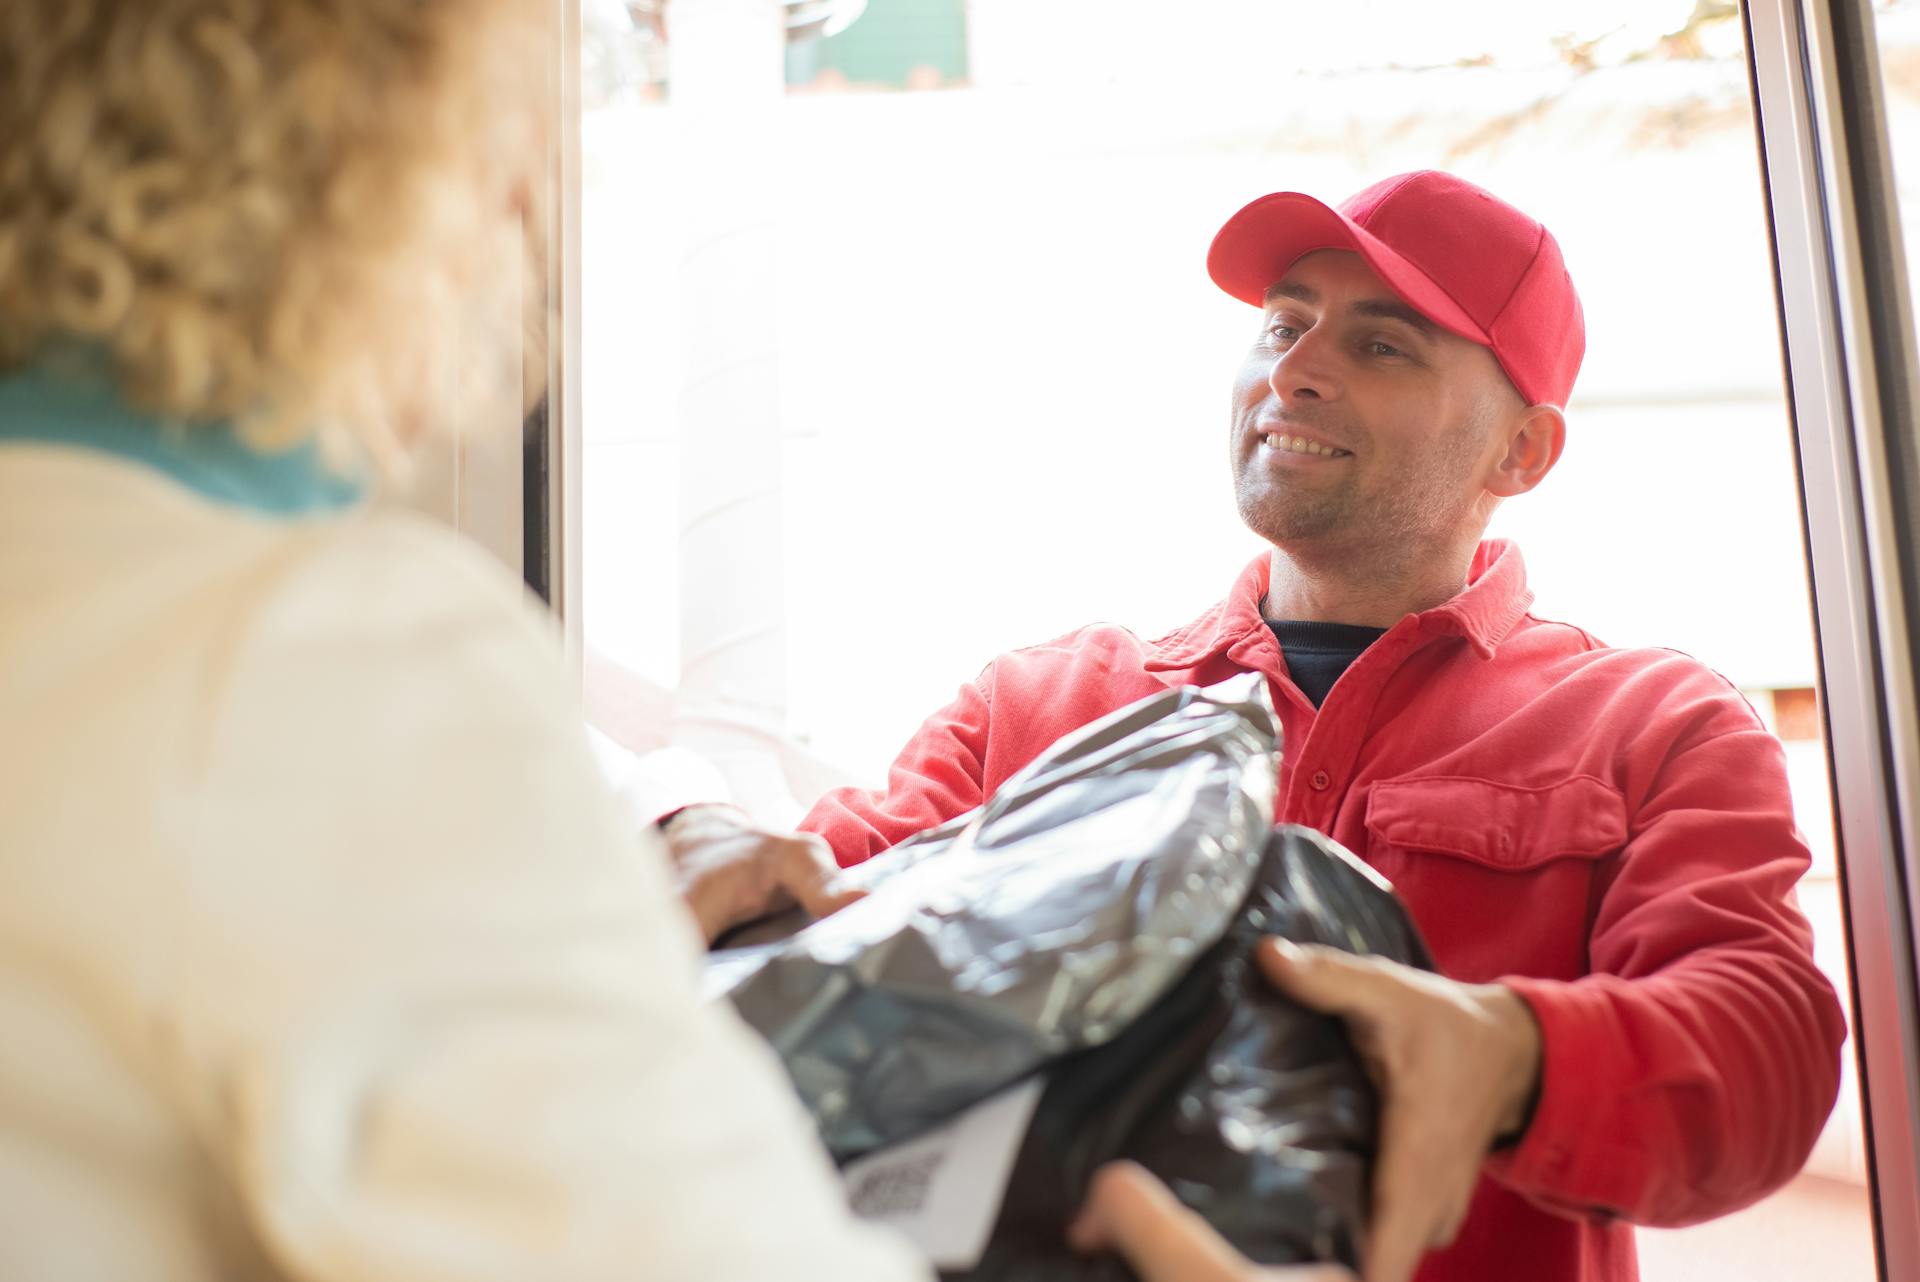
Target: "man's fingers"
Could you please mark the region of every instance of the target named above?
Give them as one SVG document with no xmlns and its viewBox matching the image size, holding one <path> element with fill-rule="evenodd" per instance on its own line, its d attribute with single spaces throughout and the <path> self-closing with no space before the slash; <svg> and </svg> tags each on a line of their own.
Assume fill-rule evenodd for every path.
<svg viewBox="0 0 1920 1282">
<path fill-rule="evenodd" d="M 1442 1217 L 1431 1239 L 1430 1246 L 1436 1248 L 1451 1246 L 1456 1239 L 1472 1206 L 1474 1185 L 1478 1182 L 1477 1170 L 1468 1180 L 1467 1186 L 1457 1191 L 1453 1202 Z"/>
<path fill-rule="evenodd" d="M 1117 1162 L 1102 1168 L 1095 1176 L 1085 1208 L 1069 1231 L 1069 1244 L 1083 1253 L 1110 1249 L 1125 1258 L 1143 1282 L 1357 1282 L 1349 1271 L 1337 1265 L 1307 1265 L 1261 1269 L 1242 1257 L 1200 1217 L 1180 1203 L 1157 1178 L 1133 1163 Z"/>
<path fill-rule="evenodd" d="M 842 873 L 825 842 L 811 836 L 800 836 L 788 840 L 776 865 L 776 879 L 778 886 L 810 915 L 816 918 L 827 916 L 864 897 L 866 891 L 839 884 Z"/>
<path fill-rule="evenodd" d="M 1285 995 L 1320 1013 L 1346 1017 L 1372 1015 L 1391 995 L 1387 988 L 1393 978 L 1383 962 L 1319 945 L 1300 945 L 1275 937 L 1266 937 L 1256 949 L 1256 960 L 1267 980 Z"/>
<path fill-rule="evenodd" d="M 1395 1152 L 1384 1140 L 1376 1163 L 1373 1203 L 1363 1270 L 1366 1282 L 1408 1282 L 1429 1244 L 1436 1208 L 1418 1184 L 1407 1182 L 1405 1164 L 1391 1170 Z"/>
<path fill-rule="evenodd" d="M 1084 1210 L 1069 1232 L 1069 1242 L 1080 1251 L 1112 1250 L 1126 1259 L 1145 1282 L 1235 1282 L 1245 1276 L 1240 1258 L 1201 1218 L 1183 1206 L 1159 1180 L 1139 1166 L 1123 1162 L 1105 1166 L 1095 1175 Z"/>
<path fill-rule="evenodd" d="M 1380 1138 L 1373 1179 L 1373 1204 L 1365 1271 L 1366 1282 L 1408 1282 L 1428 1249 L 1450 1243 L 1464 1215 L 1477 1174 L 1478 1162 L 1462 1160 L 1464 1149 L 1436 1126 L 1436 1115 L 1416 1103 L 1397 1098 L 1390 1090 L 1385 1097 L 1380 1123 Z"/>
</svg>

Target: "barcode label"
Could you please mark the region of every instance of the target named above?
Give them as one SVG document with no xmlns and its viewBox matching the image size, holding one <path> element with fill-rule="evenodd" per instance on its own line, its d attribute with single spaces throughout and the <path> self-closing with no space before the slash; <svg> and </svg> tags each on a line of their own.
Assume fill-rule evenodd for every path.
<svg viewBox="0 0 1920 1282">
<path fill-rule="evenodd" d="M 919 1155 L 909 1159 L 881 1164 L 875 1169 L 867 1171 L 849 1184 L 849 1197 L 854 1213 L 862 1218 L 880 1220 L 919 1215 L 924 1211 L 929 1198 L 933 1173 L 946 1161 L 947 1153 L 938 1152 Z"/>
<path fill-rule="evenodd" d="M 908 1236 L 939 1269 L 960 1270 L 976 1267 L 987 1245 L 1002 1202 L 1006 1183 L 1045 1084 L 1035 1077 L 978 1104 L 943 1127 L 908 1142 L 862 1157 L 841 1172 L 850 1204 L 859 1217 L 886 1224 Z"/>
</svg>

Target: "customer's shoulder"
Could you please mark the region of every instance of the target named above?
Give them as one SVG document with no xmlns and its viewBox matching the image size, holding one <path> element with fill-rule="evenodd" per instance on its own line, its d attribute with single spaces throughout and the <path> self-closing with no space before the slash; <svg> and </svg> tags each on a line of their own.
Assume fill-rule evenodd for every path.
<svg viewBox="0 0 1920 1282">
<path fill-rule="evenodd" d="M 544 630 L 536 601 L 516 576 L 476 545 L 424 517 L 397 511 L 369 511 L 315 523 L 286 574 L 281 607 L 298 609 L 311 616 L 349 620 L 364 632 L 413 627 L 435 620 L 488 621 L 538 633 Z"/>
<path fill-rule="evenodd" d="M 264 584 L 235 649 L 254 679 L 266 683 L 310 679 L 348 703 L 386 697 L 396 690 L 430 690 L 496 702 L 509 691 L 563 689 L 561 656 L 552 624 L 512 573 L 456 534 L 411 514 L 369 511 L 312 523 L 290 534 L 279 565 Z"/>
<path fill-rule="evenodd" d="M 429 601 L 450 598 L 513 599 L 520 592 L 514 575 L 472 541 L 423 516 L 404 511 L 375 508 L 316 523 L 306 570 L 315 587 L 329 586 L 349 589 L 357 593 L 397 593 L 412 599 L 426 583 L 445 587 L 449 591 L 428 597 Z"/>
</svg>

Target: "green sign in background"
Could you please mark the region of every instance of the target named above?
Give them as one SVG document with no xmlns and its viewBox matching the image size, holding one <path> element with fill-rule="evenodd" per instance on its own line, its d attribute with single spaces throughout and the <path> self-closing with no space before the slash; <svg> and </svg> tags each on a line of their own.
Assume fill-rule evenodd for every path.
<svg viewBox="0 0 1920 1282">
<path fill-rule="evenodd" d="M 832 37 L 813 40 L 789 49 L 787 75 L 789 85 L 808 85 L 823 71 L 836 70 L 852 84 L 904 87 L 915 69 L 925 67 L 938 72 L 942 83 L 964 82 L 968 73 L 964 0 L 870 0 L 865 13 L 846 30 Z"/>
</svg>

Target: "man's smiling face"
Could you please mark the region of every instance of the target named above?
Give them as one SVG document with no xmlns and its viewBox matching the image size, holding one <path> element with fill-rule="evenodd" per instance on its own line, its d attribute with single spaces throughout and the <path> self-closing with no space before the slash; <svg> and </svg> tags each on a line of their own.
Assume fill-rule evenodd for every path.
<svg viewBox="0 0 1920 1282">
<path fill-rule="evenodd" d="M 1251 530 L 1288 552 L 1344 552 L 1375 560 L 1385 569 L 1424 549 L 1449 546 L 1483 527 L 1494 503 L 1483 482 L 1507 448 L 1499 426 L 1523 403 L 1488 349 L 1428 322 L 1390 290 L 1357 253 L 1323 249 L 1302 257 L 1269 290 L 1259 332 L 1234 385 L 1231 446 L 1238 511 Z"/>
</svg>

